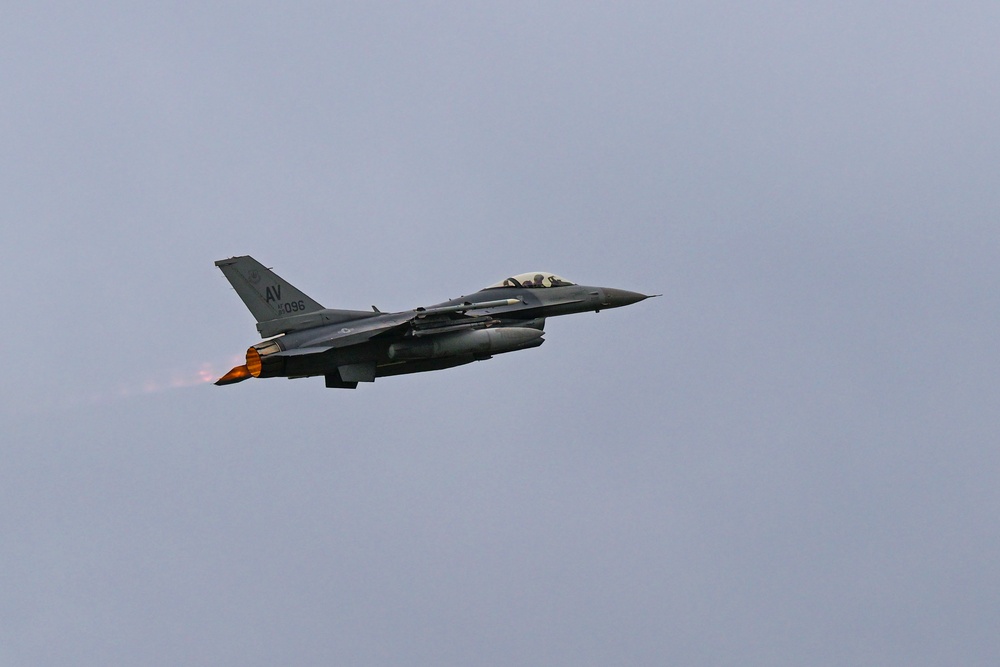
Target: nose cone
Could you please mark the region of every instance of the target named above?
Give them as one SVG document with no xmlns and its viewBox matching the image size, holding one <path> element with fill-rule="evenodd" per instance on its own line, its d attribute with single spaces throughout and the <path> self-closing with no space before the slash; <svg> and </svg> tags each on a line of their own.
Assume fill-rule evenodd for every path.
<svg viewBox="0 0 1000 667">
<path fill-rule="evenodd" d="M 603 296 L 601 306 L 604 308 L 612 308 L 625 306 L 633 304 L 651 297 L 637 292 L 613 288 L 602 288 Z"/>
</svg>

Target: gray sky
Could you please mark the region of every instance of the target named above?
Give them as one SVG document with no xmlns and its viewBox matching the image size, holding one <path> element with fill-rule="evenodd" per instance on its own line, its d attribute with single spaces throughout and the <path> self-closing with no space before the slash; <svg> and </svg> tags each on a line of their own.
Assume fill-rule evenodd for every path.
<svg viewBox="0 0 1000 667">
<path fill-rule="evenodd" d="M 1000 660 L 1000 505 L 998 295 L 1000 288 L 1000 7 L 994 2 L 498 3 L 215 4 L 209 7 L 28 3 L 4 9 L 0 33 L 0 266 L 6 341 L 0 399 L 0 665 L 611 665 L 996 665 Z M 380 380 L 353 392 L 325 390 L 321 379 L 253 381 L 222 389 L 203 382 L 228 370 L 255 338 L 253 320 L 212 261 L 250 253 L 328 307 L 400 310 L 468 293 L 508 275 L 545 268 L 577 281 L 666 295 L 625 309 L 549 320 L 546 346 L 448 371 Z"/>
</svg>

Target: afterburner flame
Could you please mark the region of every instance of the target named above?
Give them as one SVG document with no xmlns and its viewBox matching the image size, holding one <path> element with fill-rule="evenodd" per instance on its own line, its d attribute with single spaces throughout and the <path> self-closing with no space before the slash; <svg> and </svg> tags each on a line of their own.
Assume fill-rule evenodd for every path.
<svg viewBox="0 0 1000 667">
<path fill-rule="evenodd" d="M 183 370 L 164 371 L 144 379 L 140 378 L 103 389 L 91 386 L 86 395 L 72 396 L 60 400 L 68 406 L 87 405 L 105 405 L 143 395 L 157 394 L 165 391 L 203 386 L 214 381 L 221 371 L 222 364 L 206 363 Z M 235 356 L 228 360 L 227 365 L 235 364 L 242 361 L 241 357 Z"/>
</svg>

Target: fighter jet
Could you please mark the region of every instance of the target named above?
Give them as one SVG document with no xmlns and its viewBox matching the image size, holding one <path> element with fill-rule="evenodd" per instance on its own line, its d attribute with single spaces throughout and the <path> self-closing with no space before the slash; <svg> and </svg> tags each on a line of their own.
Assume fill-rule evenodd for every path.
<svg viewBox="0 0 1000 667">
<path fill-rule="evenodd" d="M 252 378 L 324 376 L 327 388 L 356 388 L 359 382 L 373 382 L 379 377 L 444 369 L 490 358 L 494 355 L 542 346 L 546 317 L 627 306 L 650 297 L 640 293 L 612 288 L 580 286 L 546 271 L 511 276 L 472 294 L 433 305 L 396 313 L 382 312 L 372 305 L 372 311 L 327 309 L 248 255 L 215 261 L 257 321 L 257 329 L 263 340 L 247 349 L 246 363 L 232 369 L 214 384 L 228 385 Z"/>
</svg>

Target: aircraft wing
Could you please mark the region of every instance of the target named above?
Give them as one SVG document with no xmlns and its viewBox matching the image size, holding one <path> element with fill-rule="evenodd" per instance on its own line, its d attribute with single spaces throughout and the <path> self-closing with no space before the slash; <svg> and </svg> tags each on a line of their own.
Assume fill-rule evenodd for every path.
<svg viewBox="0 0 1000 667">
<path fill-rule="evenodd" d="M 365 342 L 379 335 L 387 335 L 394 331 L 404 332 L 409 322 L 414 318 L 407 313 L 398 313 L 394 314 L 381 314 L 374 317 L 344 323 L 338 328 L 329 327 L 312 337 L 306 337 L 294 348 L 287 351 L 294 352 L 298 349 L 311 349 L 320 348 L 324 351 L 335 348 L 342 348 Z"/>
<path fill-rule="evenodd" d="M 365 343 L 377 337 L 402 338 L 408 334 L 414 337 L 426 336 L 485 326 L 492 318 L 487 315 L 470 315 L 465 311 L 519 303 L 514 299 L 497 301 L 459 304 L 427 308 L 420 308 L 399 313 L 375 313 L 364 318 L 346 321 L 310 330 L 297 331 L 285 334 L 280 344 L 275 341 L 266 341 L 250 348 L 247 353 L 247 364 L 236 367 L 215 383 L 220 385 L 229 384 L 260 376 L 263 360 L 289 359 L 289 363 L 304 363 L 307 357 L 322 354 L 331 350 Z"/>
<path fill-rule="evenodd" d="M 402 336 L 408 332 L 417 337 L 471 328 L 483 324 L 492 318 L 484 315 L 480 316 L 468 315 L 465 311 L 520 303 L 515 298 L 497 301 L 459 304 L 428 308 L 420 308 L 399 313 L 380 313 L 364 319 L 341 323 L 340 328 L 326 327 L 314 337 L 303 336 L 289 352 L 299 349 L 324 348 L 318 351 L 347 347 L 366 342 L 376 337 Z"/>
</svg>

